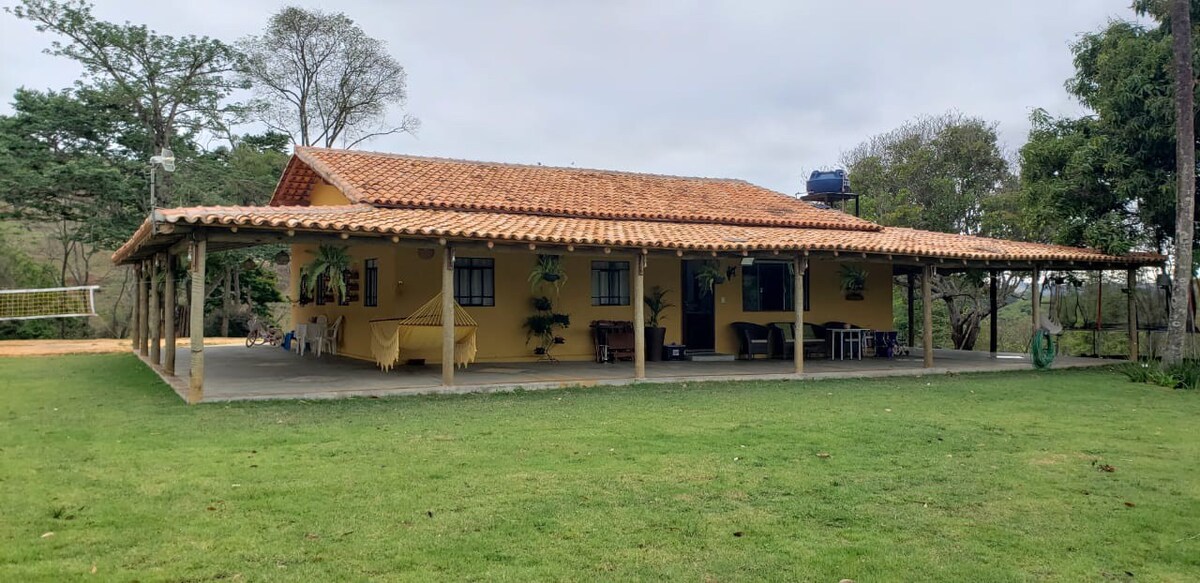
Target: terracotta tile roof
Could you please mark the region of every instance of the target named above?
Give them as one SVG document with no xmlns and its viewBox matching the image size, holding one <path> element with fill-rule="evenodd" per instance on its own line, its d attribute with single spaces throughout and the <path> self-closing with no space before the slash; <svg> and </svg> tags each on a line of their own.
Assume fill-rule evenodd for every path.
<svg viewBox="0 0 1200 583">
<path fill-rule="evenodd" d="M 550 216 L 842 229 L 847 230 L 880 230 L 877 224 L 837 211 L 817 208 L 792 197 L 739 180 L 655 175 L 613 171 L 479 162 L 344 150 L 298 147 L 271 201 L 272 206 L 307 204 L 307 194 L 316 175 L 340 189 L 352 202 L 391 207 L 489 211 Z"/>
<path fill-rule="evenodd" d="M 159 222 L 171 224 L 254 227 L 278 230 L 366 233 L 412 237 L 443 237 L 451 239 L 467 239 L 701 251 L 795 251 L 800 250 L 890 254 L 936 258 L 1002 261 L 1072 261 L 1127 265 L 1159 263 L 1162 258 L 1154 255 L 1113 256 L 1087 249 L 886 227 L 876 231 L 863 231 L 765 226 L 563 217 L 491 212 L 433 209 L 379 208 L 364 204 L 334 206 L 288 207 L 200 207 L 159 210 Z M 129 257 L 149 235 L 148 222 L 113 257 L 118 263 Z"/>
</svg>

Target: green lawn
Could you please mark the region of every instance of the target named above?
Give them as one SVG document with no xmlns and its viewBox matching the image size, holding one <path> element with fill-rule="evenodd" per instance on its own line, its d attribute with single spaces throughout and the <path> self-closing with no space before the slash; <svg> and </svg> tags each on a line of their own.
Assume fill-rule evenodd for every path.
<svg viewBox="0 0 1200 583">
<path fill-rule="evenodd" d="M 1104 371 L 1003 374 L 863 381 L 719 383 L 420 398 L 186 406 L 131 355 L 0 359 L 0 580 L 114 579 L 119 580 L 590 580 L 599 579 L 943 581 L 1094 580 L 1200 581 L 1200 394 L 1135 385 Z"/>
</svg>

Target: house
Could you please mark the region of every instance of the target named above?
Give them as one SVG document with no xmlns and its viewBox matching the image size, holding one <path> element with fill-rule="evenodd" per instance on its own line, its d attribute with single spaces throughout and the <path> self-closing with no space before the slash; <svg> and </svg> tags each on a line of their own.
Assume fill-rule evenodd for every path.
<svg viewBox="0 0 1200 583">
<path fill-rule="evenodd" d="M 159 304 L 175 301 L 173 290 L 161 295 L 151 274 L 175 267 L 174 257 L 190 254 L 194 281 L 202 281 L 206 252 L 271 243 L 291 244 L 291 290 L 302 290 L 302 270 L 320 244 L 345 247 L 351 256 L 349 297 L 341 300 L 326 293 L 326 282 L 318 281 L 316 297 L 294 297 L 293 322 L 303 322 L 318 314 L 344 318 L 339 355 L 374 361 L 373 322 L 403 319 L 424 306 L 440 315 L 435 342 L 404 350 L 402 358 L 441 362 L 444 384 L 454 383 L 455 313 L 477 325 L 471 362 L 506 362 L 543 359 L 525 326 L 536 296 L 550 299 L 553 312 L 569 315 L 571 326 L 551 332 L 562 342 L 549 347 L 559 360 L 588 360 L 596 357 L 591 321 L 626 321 L 634 325 L 633 377 L 645 376 L 644 295 L 655 287 L 665 290 L 671 307 L 662 314 L 666 342 L 686 345 L 689 350 L 731 354 L 740 350 L 733 322 L 768 323 L 843 322 L 874 330 L 891 330 L 894 275 L 966 270 L 1120 269 L 1133 278 L 1137 267 L 1161 263 L 1162 257 L 1147 254 L 1107 255 L 1094 250 L 886 227 L 738 180 L 480 162 L 298 146 L 267 207 L 202 207 L 157 209 L 114 255 L 114 262 L 136 266 L 142 286 L 135 328 L 142 351 L 174 375 L 173 351 L 159 352 L 159 328 L 172 337 L 175 329 L 161 321 L 175 312 Z M 203 389 L 203 339 L 197 336 L 199 316 L 193 312 L 192 388 L 198 401 Z M 847 265 L 866 273 L 861 295 L 843 293 L 842 274 Z M 553 284 L 530 280 L 538 264 L 555 265 L 565 277 Z M 932 338 L 928 332 L 922 342 L 926 366 L 932 366 Z M 795 350 L 795 371 L 803 371 L 804 350 Z"/>
</svg>

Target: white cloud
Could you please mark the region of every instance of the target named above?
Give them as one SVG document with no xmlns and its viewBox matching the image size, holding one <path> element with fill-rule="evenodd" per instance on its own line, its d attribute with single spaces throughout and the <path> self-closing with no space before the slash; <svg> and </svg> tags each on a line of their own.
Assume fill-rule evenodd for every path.
<svg viewBox="0 0 1200 583">
<path fill-rule="evenodd" d="M 998 122 L 1005 145 L 1016 149 L 1025 139 L 1029 111 L 1036 106 L 1063 113 L 1079 111 L 1062 87 L 1073 70 L 1068 45 L 1079 33 L 1097 29 L 1113 16 L 1129 17 L 1128 0 L 1011 0 L 1007 2 L 848 0 L 585 2 L 553 0 L 508 2 L 378 2 L 346 0 L 317 6 L 347 13 L 372 35 L 384 39 L 409 72 L 410 112 L 423 120 L 419 137 L 391 136 L 366 144 L 369 149 L 463 158 L 742 178 L 788 193 L 799 189 L 803 170 L 834 164 L 842 152 L 873 134 L 886 131 L 919 114 L 936 114 L 952 109 Z M 229 0 L 190 2 L 106 0 L 95 11 L 108 20 L 143 22 L 164 33 L 209 35 L 230 41 L 258 30 L 282 3 Z M 6 14 L 0 16 L 0 93 L 8 97 L 16 87 L 57 88 L 69 85 L 80 71 L 72 62 L 40 54 L 51 38 Z"/>
</svg>

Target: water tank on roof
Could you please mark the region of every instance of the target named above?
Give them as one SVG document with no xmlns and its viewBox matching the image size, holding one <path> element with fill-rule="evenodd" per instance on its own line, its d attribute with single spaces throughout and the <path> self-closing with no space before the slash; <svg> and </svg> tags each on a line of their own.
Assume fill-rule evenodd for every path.
<svg viewBox="0 0 1200 583">
<path fill-rule="evenodd" d="M 806 183 L 806 190 L 808 195 L 817 194 L 839 194 L 850 193 L 851 190 L 849 178 L 845 170 L 838 169 L 830 171 L 813 171 Z"/>
</svg>

